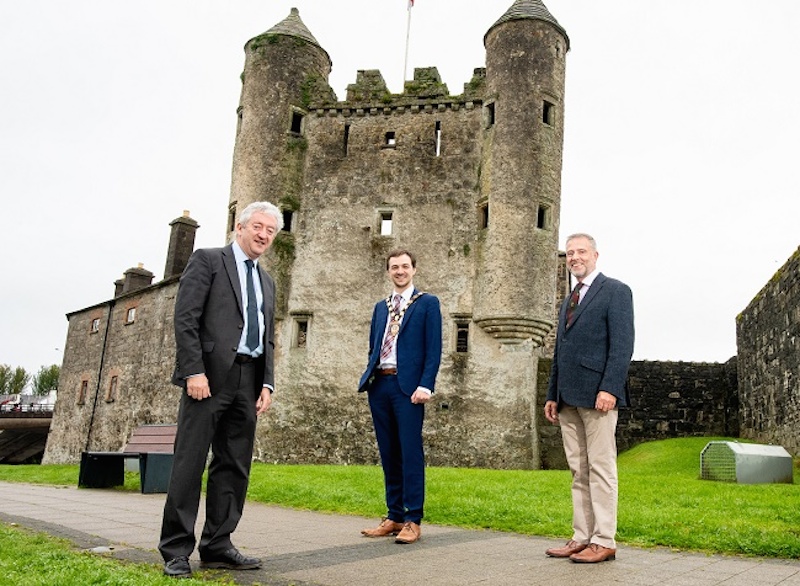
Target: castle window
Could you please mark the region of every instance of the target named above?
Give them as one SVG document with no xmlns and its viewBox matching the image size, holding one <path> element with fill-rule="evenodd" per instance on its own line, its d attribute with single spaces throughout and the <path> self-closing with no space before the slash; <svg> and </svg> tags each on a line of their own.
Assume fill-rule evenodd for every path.
<svg viewBox="0 0 800 586">
<path fill-rule="evenodd" d="M 385 133 L 385 141 L 384 146 L 388 147 L 392 147 L 392 148 L 396 146 L 396 137 L 395 132 L 391 131 Z"/>
<path fill-rule="evenodd" d="M 111 379 L 108 390 L 107 390 L 105 398 L 105 402 L 110 403 L 115 401 L 117 392 L 118 380 L 118 376 L 114 375 Z"/>
<path fill-rule="evenodd" d="M 469 351 L 469 322 L 456 322 L 456 353 L 465 353 Z"/>
<path fill-rule="evenodd" d="M 307 345 L 308 331 L 308 327 L 309 323 L 307 318 L 296 318 L 296 322 L 294 341 L 293 347 L 301 349 L 305 349 Z"/>
<path fill-rule="evenodd" d="M 236 201 L 230 204 L 228 212 L 228 233 L 233 232 L 235 228 L 236 214 Z"/>
<path fill-rule="evenodd" d="M 90 333 L 97 333 L 99 332 L 100 320 L 99 318 L 95 318 L 91 320 L 90 331 Z"/>
<path fill-rule="evenodd" d="M 546 230 L 550 229 L 551 223 L 551 211 L 549 206 L 543 205 L 539 205 L 537 212 L 537 228 L 541 229 Z"/>
<path fill-rule="evenodd" d="M 488 227 L 489 221 L 489 210 L 488 201 L 479 205 L 478 212 L 478 228 L 482 230 Z"/>
<path fill-rule="evenodd" d="M 543 114 L 542 119 L 544 123 L 551 126 L 554 125 L 555 119 L 555 105 L 547 101 L 543 101 Z"/>
<path fill-rule="evenodd" d="M 283 210 L 282 213 L 284 225 L 282 230 L 288 232 L 292 232 L 292 228 L 293 210 Z"/>
<path fill-rule="evenodd" d="M 82 380 L 80 385 L 79 392 L 77 399 L 77 404 L 81 405 L 85 404 L 88 387 L 88 380 Z"/>
<path fill-rule="evenodd" d="M 125 325 L 134 323 L 136 316 L 136 307 L 129 307 L 126 313 L 125 322 L 123 323 L 127 324 Z"/>
<path fill-rule="evenodd" d="M 380 236 L 388 236 L 392 235 L 392 231 L 393 213 L 390 211 L 384 211 L 380 213 Z"/>
<path fill-rule="evenodd" d="M 436 121 L 435 126 L 435 156 L 439 157 L 441 153 L 441 121 Z"/>
<path fill-rule="evenodd" d="M 241 130 L 241 128 L 243 117 L 243 108 L 240 106 L 237 110 L 237 121 L 236 136 L 237 134 L 237 137 Z"/>
<path fill-rule="evenodd" d="M 304 126 L 304 118 L 303 114 L 297 111 L 293 111 L 292 114 L 291 124 L 290 131 L 295 134 L 299 135 L 302 134 Z"/>
<path fill-rule="evenodd" d="M 486 129 L 491 128 L 495 123 L 495 103 L 490 103 L 485 105 L 484 110 L 484 124 Z"/>
<path fill-rule="evenodd" d="M 346 156 L 348 153 L 349 140 L 350 130 L 350 124 L 345 124 L 344 128 L 343 149 L 343 154 Z"/>
</svg>

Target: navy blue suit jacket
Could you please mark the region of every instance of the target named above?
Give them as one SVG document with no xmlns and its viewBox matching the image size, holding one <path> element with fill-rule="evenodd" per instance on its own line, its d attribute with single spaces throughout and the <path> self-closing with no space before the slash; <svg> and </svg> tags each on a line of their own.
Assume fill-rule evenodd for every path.
<svg viewBox="0 0 800 586">
<path fill-rule="evenodd" d="M 627 376 L 634 345 L 634 323 L 632 293 L 629 287 L 623 283 L 599 273 L 575 310 L 571 326 L 566 326 L 566 314 L 569 298 L 564 301 L 559 314 L 557 337 L 546 400 L 577 407 L 594 408 L 597 393 L 603 390 L 615 396 L 620 407 L 630 404 L 627 388 Z"/>
<path fill-rule="evenodd" d="M 432 294 L 424 293 L 406 309 L 397 337 L 396 345 L 398 366 L 398 381 L 401 391 L 410 397 L 419 385 L 433 391 L 441 360 L 442 346 L 442 321 L 439 299 Z M 371 323 L 369 343 L 369 357 L 367 367 L 359 382 L 359 391 L 366 391 L 374 379 L 373 371 L 379 365 L 380 353 L 389 312 L 385 300 L 381 300 L 374 307 Z"/>
</svg>

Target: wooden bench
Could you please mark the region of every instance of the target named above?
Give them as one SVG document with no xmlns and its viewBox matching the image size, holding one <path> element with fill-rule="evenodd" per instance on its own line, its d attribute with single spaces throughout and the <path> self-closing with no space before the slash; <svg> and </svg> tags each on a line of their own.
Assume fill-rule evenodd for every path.
<svg viewBox="0 0 800 586">
<path fill-rule="evenodd" d="M 176 424 L 161 424 L 159 425 L 142 425 L 135 429 L 127 444 L 121 452 L 82 452 L 80 467 L 78 486 L 86 488 L 107 488 L 124 484 L 125 461 L 129 459 L 137 459 L 139 464 L 141 493 L 167 493 L 173 458 L 174 441 L 177 428 Z"/>
</svg>

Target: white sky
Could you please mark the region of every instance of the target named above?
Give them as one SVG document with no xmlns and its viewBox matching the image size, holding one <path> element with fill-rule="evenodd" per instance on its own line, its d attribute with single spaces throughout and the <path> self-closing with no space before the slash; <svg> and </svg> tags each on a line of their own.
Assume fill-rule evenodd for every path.
<svg viewBox="0 0 800 586">
<path fill-rule="evenodd" d="M 139 262 L 162 279 L 171 220 L 187 209 L 200 224 L 196 246 L 223 244 L 244 42 L 286 18 L 292 6 L 334 61 L 330 82 L 340 100 L 359 69 L 380 69 L 392 92 L 401 92 L 406 30 L 406 0 L 141 0 L 117 3 L 107 0 L 1 0 L 0 5 L 0 250 L 3 276 L 0 291 L 0 362 L 36 372 L 41 365 L 60 364 L 67 328 L 65 314 L 113 297 L 113 281 Z M 725 0 L 544 0 L 569 35 L 560 246 L 569 232 L 588 231 L 598 239 L 601 271 L 628 282 L 634 291 L 637 335 L 635 359 L 723 362 L 735 354 L 735 318 L 800 244 L 799 109 L 800 2 Z M 412 15 L 408 78 L 414 67 L 437 66 L 451 93 L 460 94 L 475 68 L 486 64 L 482 37 L 514 0 L 417 0 Z"/>
</svg>

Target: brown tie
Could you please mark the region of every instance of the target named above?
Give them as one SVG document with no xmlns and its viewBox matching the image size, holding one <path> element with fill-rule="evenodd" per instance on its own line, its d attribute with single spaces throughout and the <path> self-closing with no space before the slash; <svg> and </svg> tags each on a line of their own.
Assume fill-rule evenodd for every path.
<svg viewBox="0 0 800 586">
<path fill-rule="evenodd" d="M 583 285 L 584 284 L 579 282 L 575 287 L 572 292 L 569 301 L 566 314 L 566 322 L 567 326 L 571 325 L 571 324 L 575 309 L 580 301 L 580 290 Z"/>
</svg>

